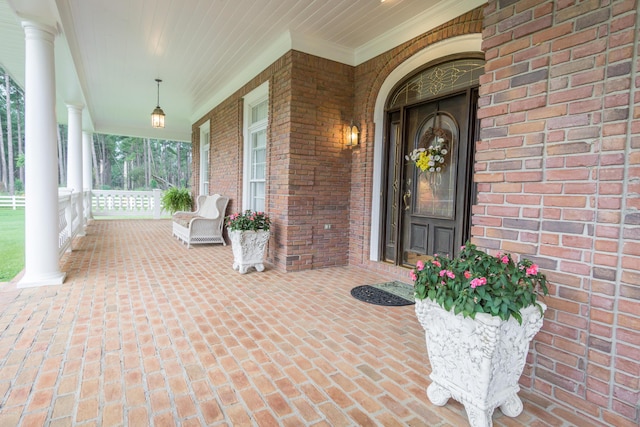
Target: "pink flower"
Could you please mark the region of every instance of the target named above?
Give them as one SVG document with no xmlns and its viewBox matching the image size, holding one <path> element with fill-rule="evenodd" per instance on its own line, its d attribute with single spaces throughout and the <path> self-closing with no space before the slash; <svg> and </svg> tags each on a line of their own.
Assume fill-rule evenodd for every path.
<svg viewBox="0 0 640 427">
<path fill-rule="evenodd" d="M 538 266 L 537 264 L 533 264 L 528 268 L 526 270 L 526 274 L 529 275 L 536 275 L 538 272 Z"/>
<path fill-rule="evenodd" d="M 480 277 L 482 278 L 476 278 L 471 281 L 471 288 L 474 288 L 485 285 L 487 282 L 486 278 L 484 277 Z"/>
<path fill-rule="evenodd" d="M 410 272 L 410 276 L 413 281 L 416 281 L 417 280 L 417 276 L 413 270 L 411 271 Z"/>
<path fill-rule="evenodd" d="M 438 267 L 441 267 L 441 263 L 439 261 L 435 260 L 431 262 Z"/>
<path fill-rule="evenodd" d="M 509 263 L 509 259 L 507 255 L 503 255 L 501 258 L 502 263 L 507 264 Z"/>
<path fill-rule="evenodd" d="M 424 268 L 424 262 L 422 260 L 418 260 L 416 263 L 416 267 L 418 271 L 422 271 Z"/>
<path fill-rule="evenodd" d="M 465 278 L 468 279 L 471 277 L 471 273 L 469 271 L 465 271 L 464 274 Z"/>
<path fill-rule="evenodd" d="M 445 275 L 451 279 L 453 279 L 455 278 L 455 274 L 452 271 L 448 270 L 442 270 L 439 272 L 439 276 L 442 277 L 446 276 Z"/>
</svg>

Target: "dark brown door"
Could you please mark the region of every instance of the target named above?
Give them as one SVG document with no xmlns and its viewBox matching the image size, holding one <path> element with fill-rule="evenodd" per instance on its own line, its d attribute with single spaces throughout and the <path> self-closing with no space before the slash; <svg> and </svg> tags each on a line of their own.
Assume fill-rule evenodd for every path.
<svg viewBox="0 0 640 427">
<path fill-rule="evenodd" d="M 388 167 L 385 218 L 385 259 L 397 264 L 412 265 L 419 259 L 427 259 L 434 253 L 454 255 L 468 237 L 472 186 L 472 153 L 471 149 L 472 131 L 475 91 L 468 90 L 463 93 L 405 108 L 389 115 L 387 142 Z M 428 149 L 435 146 L 442 160 L 432 153 L 430 169 L 422 171 L 412 162 L 404 158 L 414 150 L 420 148 Z"/>
</svg>

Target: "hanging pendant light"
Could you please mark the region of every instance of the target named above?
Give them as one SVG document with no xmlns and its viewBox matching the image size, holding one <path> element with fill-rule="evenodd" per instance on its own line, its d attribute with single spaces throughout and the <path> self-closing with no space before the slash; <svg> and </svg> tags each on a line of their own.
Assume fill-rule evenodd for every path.
<svg viewBox="0 0 640 427">
<path fill-rule="evenodd" d="M 157 106 L 153 111 L 151 115 L 151 121 L 152 127 L 157 128 L 164 128 L 165 124 L 165 114 L 159 105 L 159 85 L 162 80 L 160 79 L 154 79 L 157 83 Z"/>
</svg>

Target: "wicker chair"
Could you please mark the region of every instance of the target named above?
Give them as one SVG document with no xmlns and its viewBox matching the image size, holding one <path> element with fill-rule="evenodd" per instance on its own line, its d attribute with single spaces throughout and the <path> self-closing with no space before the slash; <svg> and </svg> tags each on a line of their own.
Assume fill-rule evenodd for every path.
<svg viewBox="0 0 640 427">
<path fill-rule="evenodd" d="M 197 197 L 197 208 L 195 212 L 178 211 L 173 216 L 173 235 L 187 245 L 187 249 L 193 244 L 220 243 L 227 245 L 222 235 L 225 212 L 229 199 L 216 193 L 215 195 L 202 195 Z"/>
</svg>

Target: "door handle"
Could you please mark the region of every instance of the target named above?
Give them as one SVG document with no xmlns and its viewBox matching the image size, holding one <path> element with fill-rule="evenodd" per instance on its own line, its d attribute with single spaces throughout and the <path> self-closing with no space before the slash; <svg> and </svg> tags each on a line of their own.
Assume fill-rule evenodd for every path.
<svg viewBox="0 0 640 427">
<path fill-rule="evenodd" d="M 410 209 L 410 205 L 411 191 L 410 189 L 407 189 L 403 195 L 403 198 L 404 210 L 408 210 Z"/>
</svg>

